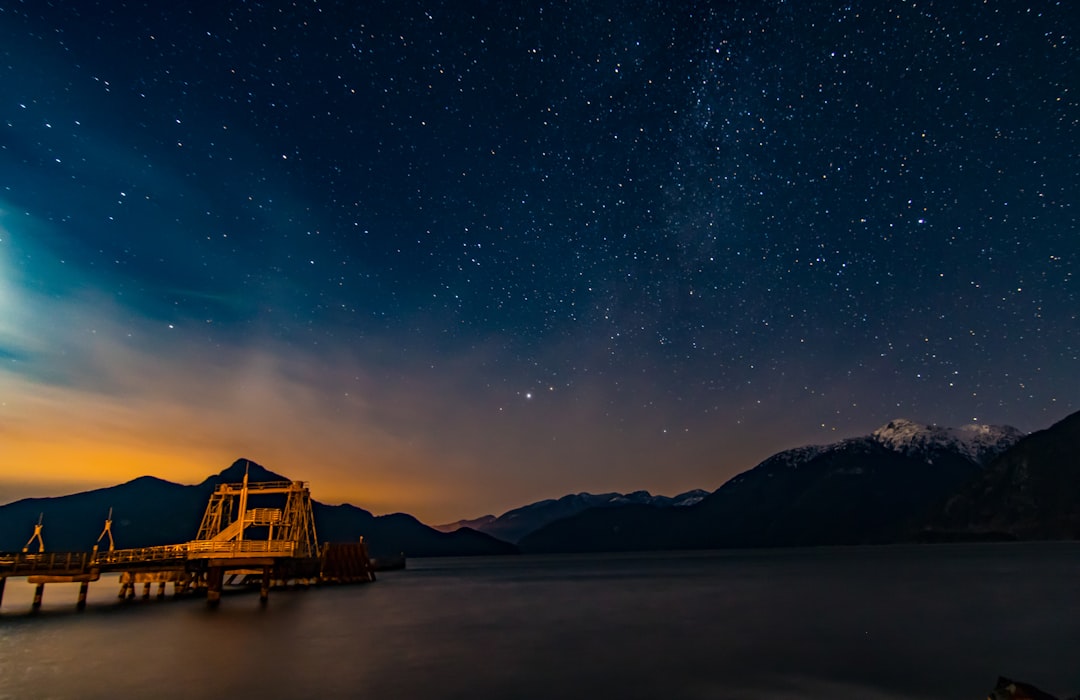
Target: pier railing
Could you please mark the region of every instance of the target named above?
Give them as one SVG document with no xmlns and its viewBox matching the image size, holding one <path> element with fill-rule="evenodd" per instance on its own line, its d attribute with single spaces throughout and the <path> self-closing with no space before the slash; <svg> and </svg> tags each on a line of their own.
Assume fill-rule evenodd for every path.
<svg viewBox="0 0 1080 700">
<path fill-rule="evenodd" d="M 296 546 L 296 542 L 281 540 L 242 540 L 238 541 L 196 540 L 186 543 L 188 559 L 196 559 L 206 557 L 213 557 L 230 556 L 240 554 L 263 554 L 271 556 L 292 556 Z"/>
<path fill-rule="evenodd" d="M 210 540 L 197 540 L 181 544 L 91 552 L 7 553 L 0 553 L 0 576 L 65 575 L 74 575 L 87 572 L 92 569 L 117 570 L 127 566 L 163 565 L 167 564 L 182 565 L 189 560 L 226 558 L 252 556 L 275 557 L 293 557 L 296 553 L 296 543 L 291 541 L 273 540 L 214 541 Z"/>
<path fill-rule="evenodd" d="M 166 561 L 182 561 L 188 559 L 187 544 L 168 545 L 107 551 L 98 551 L 94 559 L 95 564 L 112 565 L 138 563 L 158 563 Z"/>
<path fill-rule="evenodd" d="M 160 563 L 170 561 L 181 561 L 193 559 L 214 558 L 257 554 L 278 557 L 292 556 L 295 549 L 295 543 L 291 541 L 269 540 L 216 541 L 212 540 L 196 540 L 180 544 L 120 550 L 108 552 L 98 552 L 95 564 L 114 565 L 130 563 Z"/>
<path fill-rule="evenodd" d="M 44 573 L 59 575 L 81 573 L 86 571 L 90 562 L 91 554 L 86 552 L 51 552 L 49 553 L 6 553 L 0 554 L 0 573 L 6 576 L 26 576 Z"/>
<path fill-rule="evenodd" d="M 229 492 L 238 491 L 242 488 L 250 492 L 264 491 L 265 492 L 283 492 L 291 490 L 298 487 L 307 489 L 307 482 L 276 481 L 258 482 L 253 481 L 245 483 L 247 485 L 235 484 L 218 484 L 217 489 L 218 492 Z"/>
</svg>

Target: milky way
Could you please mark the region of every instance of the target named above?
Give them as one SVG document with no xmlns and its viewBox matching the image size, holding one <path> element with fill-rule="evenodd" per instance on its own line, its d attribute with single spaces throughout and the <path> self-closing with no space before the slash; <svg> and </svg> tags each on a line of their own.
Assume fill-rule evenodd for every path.
<svg viewBox="0 0 1080 700">
<path fill-rule="evenodd" d="M 318 496 L 442 518 L 470 516 L 572 491 L 711 488 L 783 447 L 865 433 L 897 416 L 954 426 L 977 421 L 1040 429 L 1076 409 L 1080 359 L 1076 269 L 1080 260 L 1076 14 L 1066 3 L 746 2 L 723 3 L 201 3 L 8 3 L 0 9 L 0 469 L 10 498 L 148 474 L 194 481 L 243 454 L 315 485 Z"/>
</svg>

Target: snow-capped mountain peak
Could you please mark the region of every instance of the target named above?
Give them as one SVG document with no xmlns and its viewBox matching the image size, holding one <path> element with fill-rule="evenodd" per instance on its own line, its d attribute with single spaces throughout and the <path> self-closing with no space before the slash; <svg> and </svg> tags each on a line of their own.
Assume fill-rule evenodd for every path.
<svg viewBox="0 0 1080 700">
<path fill-rule="evenodd" d="M 980 464 L 985 464 L 1023 437 L 1023 432 L 1010 426 L 970 424 L 957 428 L 920 424 L 907 419 L 899 418 L 872 432 L 871 438 L 886 448 L 905 455 L 927 452 L 934 449 L 950 449 L 961 453 Z"/>
</svg>

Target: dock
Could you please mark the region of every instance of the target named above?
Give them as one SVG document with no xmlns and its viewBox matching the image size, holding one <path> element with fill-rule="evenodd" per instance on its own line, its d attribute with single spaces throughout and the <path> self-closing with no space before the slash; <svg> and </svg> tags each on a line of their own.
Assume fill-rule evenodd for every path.
<svg viewBox="0 0 1080 700">
<path fill-rule="evenodd" d="M 225 585 L 259 586 L 261 604 L 266 605 L 271 589 L 291 585 L 314 585 L 374 582 L 375 572 L 363 538 L 347 543 L 318 543 L 309 486 L 302 481 L 250 482 L 246 473 L 242 483 L 219 484 L 211 495 L 195 539 L 183 543 L 128 549 L 115 549 L 111 531 L 111 511 L 104 529 L 90 552 L 45 552 L 41 518 L 22 553 L 0 553 L 0 603 L 8 578 L 24 577 L 36 587 L 31 609 L 36 612 L 41 607 L 46 583 L 80 583 L 76 609 L 85 608 L 89 584 L 100 580 L 102 573 L 120 573 L 120 599 L 133 599 L 141 583 L 143 598 L 150 598 L 152 586 L 157 585 L 157 598 L 165 598 L 167 584 L 173 584 L 173 597 L 204 593 L 209 607 L 218 606 Z M 36 543 L 37 552 L 28 551 Z"/>
</svg>

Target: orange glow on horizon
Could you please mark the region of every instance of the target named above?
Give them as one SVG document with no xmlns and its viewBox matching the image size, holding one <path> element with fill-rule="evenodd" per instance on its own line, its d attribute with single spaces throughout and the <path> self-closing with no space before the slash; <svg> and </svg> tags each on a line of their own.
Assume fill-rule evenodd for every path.
<svg viewBox="0 0 1080 700">
<path fill-rule="evenodd" d="M 649 490 L 670 495 L 693 488 L 714 488 L 752 463 L 746 456 L 750 424 L 733 436 L 719 435 L 705 424 L 670 433 L 657 427 L 663 412 L 652 406 L 613 420 L 606 386 L 579 383 L 570 397 L 556 392 L 521 401 L 512 388 L 485 387 L 487 349 L 480 347 L 435 367 L 423 363 L 387 372 L 370 359 L 395 352 L 372 343 L 363 352 L 301 351 L 282 343 L 210 346 L 197 333 L 109 313 L 108 303 L 93 299 L 67 302 L 63 307 L 24 305 L 33 316 L 52 319 L 38 334 L 17 336 L 31 361 L 0 367 L 0 502 L 106 487 L 148 475 L 183 484 L 198 483 L 244 456 L 285 477 L 309 482 L 315 499 L 330 504 L 347 502 L 376 514 L 406 512 L 431 525 L 502 512 L 525 504 L 570 493 Z M 777 416 L 762 414 L 756 428 L 773 425 Z M 51 336 L 52 329 L 83 329 L 77 334 Z M 86 329 L 84 318 L 95 317 L 94 329 Z M 770 447 L 755 446 L 763 459 Z"/>
<path fill-rule="evenodd" d="M 378 432 L 343 426 L 320 412 L 306 412 L 303 393 L 280 387 L 261 387 L 254 398 L 229 399 L 232 390 L 227 386 L 208 392 L 210 400 L 197 405 L 182 401 L 174 403 L 153 395 L 110 396 L 63 387 L 52 387 L 0 375 L 0 504 L 27 497 L 53 496 L 119 484 L 141 476 L 152 476 L 183 484 L 195 484 L 229 466 L 234 460 L 245 456 L 286 477 L 310 482 L 315 499 L 332 504 L 348 502 L 377 514 L 404 511 L 422 517 L 455 489 L 440 488 L 424 475 L 423 464 L 430 459 L 419 450 L 409 450 Z"/>
</svg>

